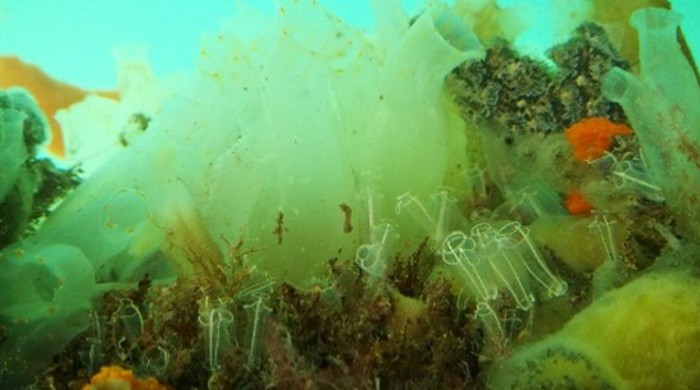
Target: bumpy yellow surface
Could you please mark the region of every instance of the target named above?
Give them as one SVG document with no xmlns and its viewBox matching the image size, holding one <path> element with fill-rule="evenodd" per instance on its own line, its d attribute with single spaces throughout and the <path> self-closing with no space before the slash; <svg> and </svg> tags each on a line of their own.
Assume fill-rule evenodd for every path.
<svg viewBox="0 0 700 390">
<path fill-rule="evenodd" d="M 694 278 L 679 272 L 662 274 L 649 274 L 615 291 L 606 294 L 567 323 L 560 332 L 543 341 L 516 352 L 514 356 L 493 371 L 491 385 L 495 388 L 547 388 L 574 384 L 580 388 L 609 388 L 652 389 L 677 389 L 692 388 L 700 382 L 700 366 L 697 361 L 700 344 L 700 283 Z"/>
</svg>

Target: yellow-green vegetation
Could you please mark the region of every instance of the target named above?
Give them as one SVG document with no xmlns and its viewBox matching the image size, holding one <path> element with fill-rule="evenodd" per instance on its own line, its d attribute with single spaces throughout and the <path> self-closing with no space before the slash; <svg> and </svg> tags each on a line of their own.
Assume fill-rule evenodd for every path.
<svg viewBox="0 0 700 390">
<path fill-rule="evenodd" d="M 647 274 L 617 290 L 605 294 L 571 320 L 558 332 L 541 342 L 516 350 L 512 358 L 496 366 L 490 374 L 491 384 L 494 388 L 534 389 L 545 388 L 595 388 L 630 389 L 691 388 L 700 382 L 700 367 L 697 363 L 697 347 L 700 343 L 700 281 L 686 271 L 675 270 Z"/>
</svg>

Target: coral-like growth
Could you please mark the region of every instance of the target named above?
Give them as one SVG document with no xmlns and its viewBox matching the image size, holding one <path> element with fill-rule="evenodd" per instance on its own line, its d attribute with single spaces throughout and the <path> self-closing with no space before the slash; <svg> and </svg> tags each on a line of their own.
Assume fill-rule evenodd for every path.
<svg viewBox="0 0 700 390">
<path fill-rule="evenodd" d="M 398 236 L 395 231 L 392 225 L 384 223 L 372 228 L 371 237 L 371 243 L 359 246 L 356 252 L 355 260 L 357 264 L 362 270 L 373 278 L 378 279 L 383 279 L 385 271 L 389 263 L 391 247 Z"/>
<path fill-rule="evenodd" d="M 417 197 L 408 192 L 397 197 L 396 213 L 399 215 L 406 212 L 421 226 L 428 238 L 431 245 L 434 249 L 438 249 L 446 235 L 448 234 L 453 217 L 457 214 L 455 205 L 457 200 L 449 195 L 446 190 L 442 190 L 431 196 L 428 206 L 424 205 Z"/>
<path fill-rule="evenodd" d="M 613 183 L 616 189 L 624 193 L 631 193 L 653 201 L 660 202 L 664 200 L 662 190 L 657 183 L 658 180 L 651 174 L 644 161 L 641 157 L 627 160 L 619 161 L 612 155 L 608 153 L 607 157 L 612 161 L 612 169 L 611 173 Z"/>
<path fill-rule="evenodd" d="M 472 120 L 494 122 L 515 132 L 558 132 L 586 117 L 604 116 L 618 122 L 624 119 L 621 109 L 610 101 L 600 96 L 600 85 L 603 75 L 614 66 L 628 68 L 628 64 L 616 53 L 601 27 L 588 23 L 580 26 L 569 41 L 551 49 L 548 55 L 556 66 L 555 68 L 527 57 L 519 56 L 506 42 L 498 41 L 492 44 L 483 60 L 466 63 L 453 71 L 450 81 L 455 89 L 457 101 L 465 117 Z"/>
<path fill-rule="evenodd" d="M 535 301 L 535 293 L 536 284 L 544 288 L 547 296 L 560 296 L 566 291 L 567 285 L 563 280 L 554 275 L 529 237 L 529 230 L 513 220 L 494 227 L 490 224 L 484 223 L 474 226 L 469 235 L 459 231 L 453 232 L 445 238 L 441 254 L 445 263 L 456 269 L 460 283 L 471 297 L 482 302 L 494 301 L 499 297 L 501 291 L 506 291 L 520 309 L 529 310 Z"/>
<path fill-rule="evenodd" d="M 550 88 L 551 77 L 545 67 L 536 61 L 525 57 L 521 57 L 505 42 L 499 41 L 486 50 L 486 58 L 480 61 L 467 63 L 454 70 L 450 80 L 456 88 L 456 99 L 465 117 L 478 121 L 483 120 L 494 121 L 513 130 L 522 131 L 554 131 L 558 127 L 551 122 L 556 120 L 551 114 L 548 92 Z"/>
<path fill-rule="evenodd" d="M 217 302 L 211 303 L 209 297 L 205 297 L 204 302 L 200 309 L 198 319 L 203 331 L 204 344 L 206 347 L 206 360 L 209 370 L 213 373 L 219 370 L 222 365 L 220 360 L 223 352 L 231 348 L 231 334 L 234 321 L 234 316 L 232 312 L 226 308 L 227 302 L 223 300 Z"/>
</svg>

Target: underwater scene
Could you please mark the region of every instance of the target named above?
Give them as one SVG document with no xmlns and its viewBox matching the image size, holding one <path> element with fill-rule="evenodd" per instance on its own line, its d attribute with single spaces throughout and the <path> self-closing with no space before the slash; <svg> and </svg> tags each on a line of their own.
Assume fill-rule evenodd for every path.
<svg viewBox="0 0 700 390">
<path fill-rule="evenodd" d="M 700 3 L 693 0 L 468 0 L 440 1 L 244 0 L 189 2 L 102 2 L 0 2 L 0 389 L 698 389 L 700 380 Z M 109 18 L 88 26 L 92 8 Z M 168 39 L 143 45 L 151 33 Z"/>
</svg>

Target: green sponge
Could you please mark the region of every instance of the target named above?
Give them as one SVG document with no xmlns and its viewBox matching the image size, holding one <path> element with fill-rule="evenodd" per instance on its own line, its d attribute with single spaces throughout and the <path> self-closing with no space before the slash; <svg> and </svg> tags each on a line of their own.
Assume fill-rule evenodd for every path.
<svg viewBox="0 0 700 390">
<path fill-rule="evenodd" d="M 700 88 L 693 70 L 680 48 L 677 39 L 677 30 L 682 16 L 670 11 L 658 8 L 647 8 L 636 11 L 631 18 L 631 24 L 638 30 L 640 39 L 640 60 L 641 74 L 636 76 L 615 67 L 603 78 L 602 93 L 609 99 L 620 104 L 628 117 L 641 147 L 649 173 L 655 178 L 680 228 L 696 238 L 700 237 L 700 210 L 697 206 L 697 189 L 700 185 L 700 134 L 697 130 L 700 126 L 700 112 L 697 108 L 697 103 L 700 99 Z"/>
<path fill-rule="evenodd" d="M 97 292 L 92 265 L 78 248 L 66 245 L 56 244 L 54 245 L 38 245 L 30 252 L 26 247 L 14 246 L 0 253 L 2 268 L 0 275 L 0 326 L 5 332 L 0 351 L 0 384 L 14 388 L 27 383 L 32 377 L 49 364 L 53 355 L 61 352 L 70 341 L 87 327 L 93 297 Z"/>
</svg>

